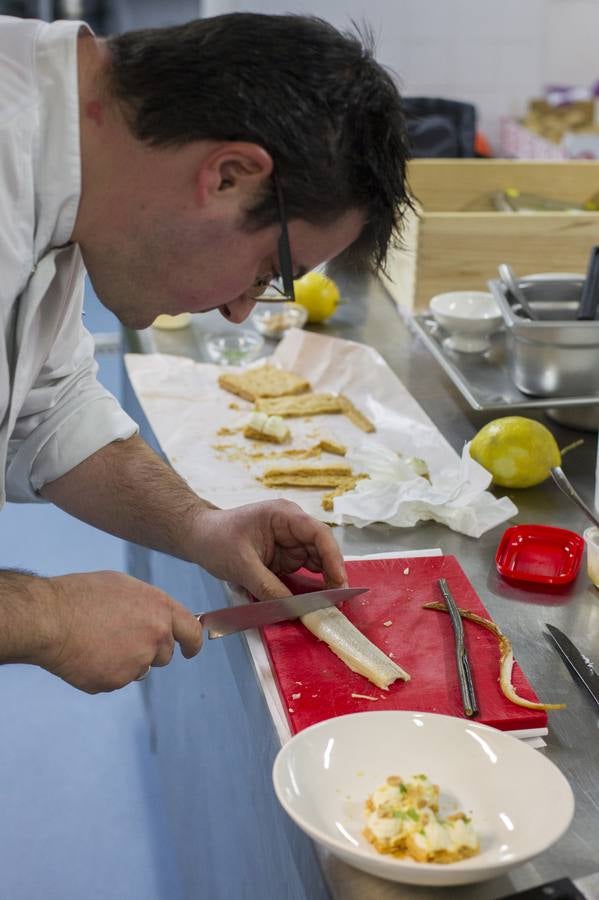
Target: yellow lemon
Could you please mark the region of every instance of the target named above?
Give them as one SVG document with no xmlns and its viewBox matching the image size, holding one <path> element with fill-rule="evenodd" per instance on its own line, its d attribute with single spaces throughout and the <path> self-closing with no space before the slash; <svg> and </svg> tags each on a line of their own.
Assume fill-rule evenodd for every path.
<svg viewBox="0 0 599 900">
<path fill-rule="evenodd" d="M 549 477 L 551 468 L 561 464 L 561 454 L 553 435 L 545 426 L 535 420 L 517 416 L 509 416 L 491 421 L 476 434 L 470 445 L 470 455 L 490 472 L 496 485 L 511 488 L 523 488 L 537 485 Z"/>
<path fill-rule="evenodd" d="M 310 272 L 293 282 L 296 302 L 303 306 L 308 312 L 308 322 L 313 323 L 323 322 L 334 313 L 340 298 L 340 294 L 337 286 L 333 280 L 318 272 Z"/>
</svg>

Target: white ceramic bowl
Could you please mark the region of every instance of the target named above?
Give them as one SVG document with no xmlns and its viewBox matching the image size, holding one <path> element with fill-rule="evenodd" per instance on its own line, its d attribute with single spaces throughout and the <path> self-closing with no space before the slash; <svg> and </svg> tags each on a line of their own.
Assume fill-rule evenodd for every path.
<svg viewBox="0 0 599 900">
<path fill-rule="evenodd" d="M 152 324 L 152 327 L 164 330 L 176 330 L 188 327 L 192 320 L 192 314 L 185 312 L 173 316 L 166 314 L 162 314 L 157 317 Z"/>
<path fill-rule="evenodd" d="M 521 276 L 520 280 L 534 280 L 538 281 L 565 280 L 585 280 L 585 273 L 547 272 L 545 273 L 534 273 Z"/>
<path fill-rule="evenodd" d="M 489 336 L 501 326 L 503 319 L 496 301 L 490 293 L 473 291 L 456 291 L 437 295 L 430 300 L 430 309 L 435 321 L 450 334 L 444 344 L 450 348 L 462 352 L 482 352 L 489 347 Z"/>
<path fill-rule="evenodd" d="M 495 877 L 543 852 L 563 835 L 573 817 L 574 801 L 570 786 L 557 767 L 540 753 L 518 739 L 491 728 L 462 719 L 418 712 L 375 711 L 342 716 L 326 720 L 302 731 L 283 746 L 274 763 L 273 778 L 276 795 L 288 814 L 309 836 L 354 867 L 396 882 L 435 886 L 454 885 L 482 881 Z M 363 808 L 366 797 L 390 775 L 410 776 L 422 772 L 441 788 L 441 813 L 460 808 L 471 816 L 482 846 L 477 856 L 448 865 L 415 862 L 378 853 L 361 834 L 364 826 Z"/>
</svg>

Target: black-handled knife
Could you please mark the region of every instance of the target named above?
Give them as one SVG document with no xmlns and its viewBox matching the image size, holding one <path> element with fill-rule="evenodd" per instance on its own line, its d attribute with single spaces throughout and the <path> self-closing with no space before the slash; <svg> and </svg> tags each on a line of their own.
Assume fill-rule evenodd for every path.
<svg viewBox="0 0 599 900">
<path fill-rule="evenodd" d="M 546 623 L 546 627 L 560 654 L 568 664 L 587 689 L 595 701 L 599 706 L 599 677 L 590 659 L 582 654 L 567 635 L 553 625 Z"/>
</svg>

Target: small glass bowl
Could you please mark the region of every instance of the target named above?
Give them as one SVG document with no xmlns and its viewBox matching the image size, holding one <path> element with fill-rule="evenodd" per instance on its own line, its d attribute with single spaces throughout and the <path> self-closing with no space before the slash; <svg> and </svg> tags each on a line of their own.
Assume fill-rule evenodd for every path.
<svg viewBox="0 0 599 900">
<path fill-rule="evenodd" d="M 302 328 L 307 320 L 307 312 L 305 308 L 297 303 L 288 302 L 286 303 L 260 303 L 253 311 L 251 321 L 256 330 L 269 339 L 280 340 L 290 328 Z"/>
<path fill-rule="evenodd" d="M 264 338 L 252 331 L 242 330 L 240 331 L 229 331 L 207 335 L 204 342 L 206 353 L 210 361 L 223 365 L 243 365 L 254 360 L 259 356 L 264 344 Z"/>
</svg>

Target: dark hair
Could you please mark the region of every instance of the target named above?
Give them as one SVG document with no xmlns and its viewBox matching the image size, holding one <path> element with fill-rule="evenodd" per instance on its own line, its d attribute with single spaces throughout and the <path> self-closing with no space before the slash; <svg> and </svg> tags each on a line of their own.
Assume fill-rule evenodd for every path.
<svg viewBox="0 0 599 900">
<path fill-rule="evenodd" d="M 271 154 L 282 189 L 289 218 L 299 218 L 315 224 L 329 224 L 353 207 L 365 210 L 368 222 L 346 258 L 359 267 L 383 268 L 389 241 L 399 242 L 404 211 L 412 205 L 407 193 L 405 166 L 407 154 L 401 98 L 390 74 L 374 59 L 370 34 L 364 39 L 340 31 L 321 19 L 301 16 L 236 13 L 192 21 L 180 26 L 129 32 L 108 39 L 112 60 L 109 81 L 110 92 L 120 101 L 132 132 L 139 139 L 155 146 L 178 145 L 203 139 L 251 141 L 262 146 Z M 278 220 L 276 197 L 272 183 L 254 208 L 248 211 L 248 228 L 259 228 Z"/>
</svg>

